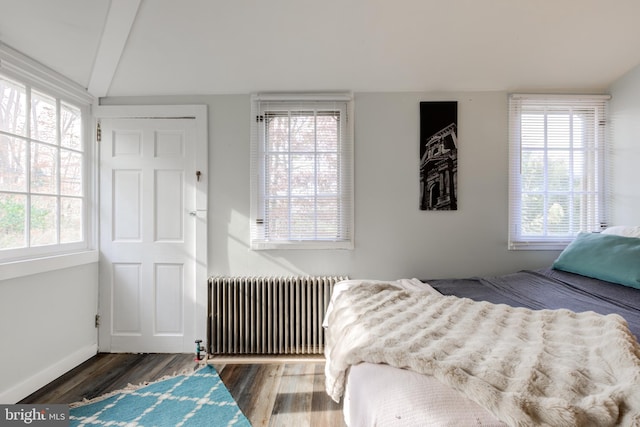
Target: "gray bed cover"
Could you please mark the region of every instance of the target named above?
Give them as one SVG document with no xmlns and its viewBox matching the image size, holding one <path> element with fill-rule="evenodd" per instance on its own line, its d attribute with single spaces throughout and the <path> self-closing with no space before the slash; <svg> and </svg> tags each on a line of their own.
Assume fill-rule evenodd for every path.
<svg viewBox="0 0 640 427">
<path fill-rule="evenodd" d="M 567 272 L 547 268 L 539 270 L 525 270 L 504 276 L 462 279 L 445 279 L 423 280 L 443 294 L 469 298 L 478 301 L 486 301 L 505 304 L 516 307 L 525 307 L 533 309 L 554 309 L 565 308 L 576 312 L 591 311 L 603 314 L 618 313 L 626 320 L 632 333 L 640 340 L 640 290 Z"/>
</svg>

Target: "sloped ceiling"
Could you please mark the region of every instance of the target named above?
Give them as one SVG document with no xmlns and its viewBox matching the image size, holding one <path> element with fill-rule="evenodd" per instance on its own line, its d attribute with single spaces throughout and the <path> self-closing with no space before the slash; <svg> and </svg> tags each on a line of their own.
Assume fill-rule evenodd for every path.
<svg viewBox="0 0 640 427">
<path fill-rule="evenodd" d="M 0 41 L 87 87 L 95 96 L 222 94 L 262 91 L 487 91 L 491 90 L 524 91 L 600 92 L 640 62 L 640 0 L 337 0 L 311 1 L 297 0 L 0 0 Z"/>
</svg>

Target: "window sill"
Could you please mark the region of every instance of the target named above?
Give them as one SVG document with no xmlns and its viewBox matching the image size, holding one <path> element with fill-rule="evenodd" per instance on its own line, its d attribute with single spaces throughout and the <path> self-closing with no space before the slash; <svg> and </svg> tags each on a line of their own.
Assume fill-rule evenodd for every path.
<svg viewBox="0 0 640 427">
<path fill-rule="evenodd" d="M 349 241 L 345 242 L 329 242 L 331 241 L 324 242 L 320 241 L 308 242 L 297 242 L 293 241 L 289 242 L 277 242 L 255 241 L 251 243 L 250 249 L 255 251 L 268 250 L 345 250 L 350 250 L 354 249 L 354 243 Z"/>
<path fill-rule="evenodd" d="M 508 249 L 512 251 L 525 250 L 532 250 L 555 251 L 563 251 L 570 242 L 569 240 L 565 242 L 509 242 Z"/>
<path fill-rule="evenodd" d="M 50 256 L 32 259 L 4 262 L 0 262 L 0 281 L 22 277 L 67 268 L 98 262 L 99 258 L 99 252 L 95 250 L 84 251 Z"/>
</svg>

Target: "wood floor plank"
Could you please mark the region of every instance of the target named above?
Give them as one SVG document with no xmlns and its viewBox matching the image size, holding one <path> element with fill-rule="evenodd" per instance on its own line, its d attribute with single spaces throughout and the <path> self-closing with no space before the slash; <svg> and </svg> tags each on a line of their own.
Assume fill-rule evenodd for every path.
<svg viewBox="0 0 640 427">
<path fill-rule="evenodd" d="M 89 400 L 107 393 L 125 388 L 130 384 L 136 385 L 157 380 L 165 376 L 174 374 L 189 368 L 193 369 L 197 368 L 197 364 L 187 355 L 170 355 L 150 354 L 146 355 L 121 353 L 115 354 L 107 354 L 101 353 L 75 368 L 41 389 L 24 399 L 21 403 L 71 403 L 85 399 Z"/>
<path fill-rule="evenodd" d="M 239 365 L 226 365 L 223 371 L 219 373 L 220 377 L 227 387 L 236 401 L 246 398 L 244 391 L 247 390 L 250 385 L 253 381 L 253 378 L 255 371 L 260 368 L 257 365 L 245 364 Z"/>
<path fill-rule="evenodd" d="M 282 376 L 279 387 L 270 422 L 271 426 L 310 426 L 311 399 L 313 388 L 313 382 L 314 364 L 286 364 Z"/>
<path fill-rule="evenodd" d="M 269 425 L 284 370 L 284 364 L 263 364 L 259 365 L 259 370 L 250 389 L 245 392 L 251 396 L 250 401 L 245 405 L 241 407 L 247 415 L 253 427 L 265 427 Z"/>
<path fill-rule="evenodd" d="M 323 427 L 327 426 L 336 427 L 346 427 L 342 410 L 342 405 L 333 401 L 326 392 L 325 383 L 324 364 L 314 364 L 314 379 L 311 410 L 312 415 L 311 420 L 311 427 Z"/>
<path fill-rule="evenodd" d="M 91 399 L 114 390 L 118 390 L 126 386 L 129 382 L 128 372 L 135 367 L 135 365 L 141 362 L 144 356 L 139 354 L 119 354 L 114 357 L 116 363 L 111 363 L 110 369 L 102 369 L 99 378 L 99 382 L 92 383 L 93 387 L 87 389 L 81 398 Z"/>
<path fill-rule="evenodd" d="M 344 427 L 341 405 L 331 401 L 324 391 L 324 364 L 316 361 L 293 361 L 278 362 L 274 361 L 253 364 L 213 363 L 220 377 L 253 427 L 282 426 Z M 119 390 L 130 384 L 136 385 L 195 370 L 200 366 L 194 359 L 192 354 L 98 354 L 18 403 L 71 403 L 87 399 L 92 399 L 106 393 Z"/>
<path fill-rule="evenodd" d="M 195 361 L 193 355 L 187 354 L 173 355 L 159 354 L 155 354 L 154 357 L 147 360 L 143 363 L 138 364 L 132 372 L 132 378 L 129 380 L 130 384 L 137 385 L 147 382 L 154 382 L 168 376 L 172 376 L 190 373 L 202 366 Z"/>
<path fill-rule="evenodd" d="M 88 361 L 73 369 L 46 386 L 24 399 L 21 403 L 69 403 L 87 398 L 91 398 L 105 393 L 111 388 L 113 383 L 129 369 L 136 359 L 126 354 L 119 354 L 109 355 L 99 354 Z M 94 381 L 97 377 L 100 381 Z"/>
</svg>

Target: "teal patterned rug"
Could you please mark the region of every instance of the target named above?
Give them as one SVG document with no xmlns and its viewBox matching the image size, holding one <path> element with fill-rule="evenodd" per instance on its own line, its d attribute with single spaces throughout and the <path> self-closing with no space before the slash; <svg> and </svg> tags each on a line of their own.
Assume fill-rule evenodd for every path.
<svg viewBox="0 0 640 427">
<path fill-rule="evenodd" d="M 217 426 L 251 427 L 250 423 L 241 411 L 213 367 L 207 365 L 191 374 L 174 377 L 133 390 L 125 390 L 94 402 L 70 408 L 70 426 L 125 426 L 129 427 L 154 426 L 181 427 Z"/>
</svg>

